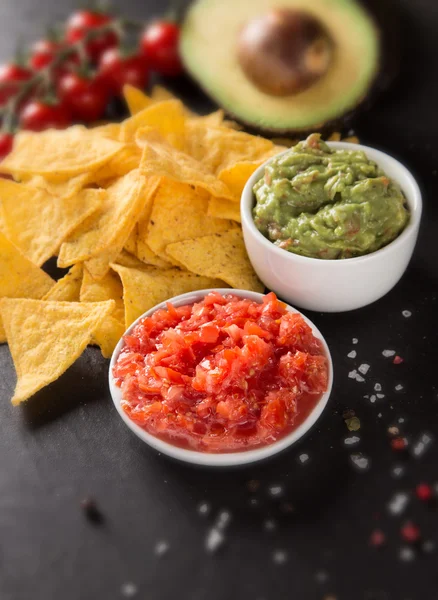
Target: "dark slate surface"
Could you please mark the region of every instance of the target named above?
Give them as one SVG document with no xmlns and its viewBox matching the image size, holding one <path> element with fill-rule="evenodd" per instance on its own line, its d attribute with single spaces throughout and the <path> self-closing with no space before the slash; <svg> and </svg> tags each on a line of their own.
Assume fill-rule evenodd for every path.
<svg viewBox="0 0 438 600">
<path fill-rule="evenodd" d="M 390 295 L 366 309 L 339 315 L 310 314 L 332 348 L 336 377 L 331 403 L 313 431 L 300 445 L 269 463 L 241 470 L 213 472 L 176 464 L 150 450 L 130 433 L 118 417 L 110 399 L 107 386 L 107 364 L 95 349 L 88 349 L 78 362 L 60 379 L 24 406 L 13 409 L 9 403 L 15 376 L 7 347 L 0 347 L 0 391 L 2 410 L 0 424 L 0 596 L 1 600 L 109 600 L 130 597 L 152 600 L 279 600 L 437 600 L 438 578 L 433 544 L 438 543 L 437 506 L 424 506 L 412 492 L 418 481 L 437 481 L 438 445 L 432 442 L 419 457 L 417 440 L 425 433 L 437 436 L 438 394 L 436 383 L 438 180 L 437 176 L 438 100 L 437 58 L 438 4 L 433 0 L 404 0 L 406 52 L 399 81 L 377 107 L 358 121 L 357 130 L 363 142 L 387 150 L 404 161 L 418 177 L 424 191 L 425 211 L 418 247 L 406 275 Z M 8 59 L 18 39 L 28 42 L 43 34 L 45 23 L 64 17 L 76 4 L 73 0 L 2 0 L 0 8 L 0 58 Z M 223 546 L 213 556 L 205 547 L 207 535 L 224 509 L 231 515 Z M 163 8 L 161 2 L 127 0 L 114 3 L 131 16 L 146 17 Z M 400 540 L 400 526 L 409 518 L 421 527 L 424 542 L 411 553 Z M 343 408 L 354 408 L 361 421 L 358 446 L 345 446 L 344 439 L 349 435 L 341 415 Z M 403 457 L 390 449 L 387 427 L 397 424 L 410 441 L 410 451 Z M 88 522 L 79 505 L 87 495 L 95 498 L 105 519 L 101 526 Z M 368 545 L 371 532 L 377 528 L 384 530 L 388 544 L 379 550 Z M 372 365 L 362 384 L 349 378 L 347 374 L 363 362 Z M 367 471 L 353 469 L 350 454 L 361 451 L 370 463 Z M 398 493 L 409 502 L 401 514 L 393 515 L 388 507 Z M 382 356 L 383 349 L 393 349 L 406 360 L 398 367 Z M 186 95 L 201 108 L 208 108 L 192 86 L 182 85 Z M 381 383 L 385 396 L 373 403 L 363 395 L 372 395 L 374 384 Z M 167 552 L 157 557 L 159 542 L 168 544 Z M 207 516 L 198 510 L 204 502 L 209 507 Z M 346 356 L 353 348 L 358 352 L 355 360 Z"/>
</svg>

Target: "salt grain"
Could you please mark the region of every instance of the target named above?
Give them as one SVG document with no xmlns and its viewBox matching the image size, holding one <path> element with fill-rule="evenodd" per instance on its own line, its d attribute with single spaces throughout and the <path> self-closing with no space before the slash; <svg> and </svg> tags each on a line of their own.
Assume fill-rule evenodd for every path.
<svg viewBox="0 0 438 600">
<path fill-rule="evenodd" d="M 382 355 L 386 358 L 388 358 L 393 356 L 397 353 L 394 350 L 386 349 L 382 351 Z"/>
<path fill-rule="evenodd" d="M 211 508 L 209 504 L 205 502 L 199 505 L 197 511 L 198 509 L 198 513 L 202 515 L 207 515 L 210 511 Z"/>
<path fill-rule="evenodd" d="M 403 389 L 403 385 L 399 384 L 397 384 L 394 389 L 397 391 L 401 391 Z"/>
<path fill-rule="evenodd" d="M 385 398 L 385 394 L 379 393 L 377 393 L 377 397 L 378 399 L 382 399 Z"/>
<path fill-rule="evenodd" d="M 355 379 L 357 375 L 357 370 L 353 370 L 348 373 L 348 377 L 352 379 Z"/>
<path fill-rule="evenodd" d="M 225 529 L 225 528 L 229 523 L 231 519 L 231 514 L 230 512 L 226 510 L 222 510 L 219 514 L 217 519 L 217 523 L 216 524 L 219 529 Z"/>
<path fill-rule="evenodd" d="M 363 374 L 364 375 L 366 375 L 370 368 L 370 365 L 365 363 L 362 363 L 358 368 L 359 372 Z"/>
<path fill-rule="evenodd" d="M 374 386 L 374 390 L 377 392 L 381 392 L 382 391 L 382 387 L 380 383 L 376 383 Z"/>
<path fill-rule="evenodd" d="M 272 519 L 266 519 L 263 524 L 265 531 L 266 531 L 270 532 L 275 530 L 277 527 L 277 523 Z"/>
<path fill-rule="evenodd" d="M 358 443 L 360 441 L 360 437 L 358 436 L 351 436 L 344 439 L 344 444 L 348 446 L 354 445 Z"/>
<path fill-rule="evenodd" d="M 213 553 L 225 542 L 225 538 L 221 531 L 216 528 L 212 528 L 208 533 L 205 544 L 207 551 Z"/>
<path fill-rule="evenodd" d="M 432 443 L 433 439 L 431 435 L 427 433 L 422 433 L 420 438 L 413 447 L 412 452 L 415 457 L 421 457 L 427 450 Z"/>
<path fill-rule="evenodd" d="M 161 556 L 165 555 L 168 551 L 170 547 L 170 546 L 167 541 L 162 540 L 157 543 L 154 550 L 155 555 L 160 556 Z"/>
<path fill-rule="evenodd" d="M 398 478 L 402 477 L 404 474 L 404 467 L 397 465 L 392 468 L 391 473 L 394 476 L 392 477 Z"/>
<path fill-rule="evenodd" d="M 358 338 L 353 338 L 352 340 L 352 344 L 354 344 L 354 345 L 358 343 Z"/>
<path fill-rule="evenodd" d="M 299 460 L 302 464 L 306 463 L 309 459 L 309 455 L 305 453 L 302 454 L 298 456 Z"/>
<path fill-rule="evenodd" d="M 370 396 L 370 401 L 371 403 L 375 403 L 376 401 L 377 396 L 373 394 L 373 395 Z"/>
<path fill-rule="evenodd" d="M 400 549 L 399 556 L 400 560 L 404 561 L 405 562 L 410 562 L 414 560 L 415 556 L 414 550 L 412 548 L 408 547 L 403 547 Z"/>
<path fill-rule="evenodd" d="M 273 497 L 277 497 L 281 496 L 284 492 L 284 490 L 282 486 L 280 485 L 273 485 L 269 487 L 269 494 Z"/>
<path fill-rule="evenodd" d="M 272 558 L 273 562 L 278 565 L 282 565 L 286 563 L 288 558 L 286 552 L 282 550 L 277 550 L 273 552 Z"/>
<path fill-rule="evenodd" d="M 403 310 L 402 313 L 403 317 L 407 318 L 411 317 L 412 313 L 411 311 L 407 310 Z"/>
<path fill-rule="evenodd" d="M 130 582 L 125 582 L 121 587 L 121 594 L 126 598 L 130 598 L 136 595 L 137 593 L 137 587 L 134 583 Z"/>
<path fill-rule="evenodd" d="M 391 514 L 395 516 L 403 513 L 407 506 L 409 502 L 409 496 L 405 493 L 401 492 L 397 492 L 392 498 L 388 504 L 388 509 Z"/>
<path fill-rule="evenodd" d="M 347 357 L 352 359 L 356 358 L 357 354 L 358 353 L 354 350 L 350 351 L 347 355 Z"/>
<path fill-rule="evenodd" d="M 370 462 L 368 458 L 361 453 L 355 453 L 350 455 L 350 459 L 352 462 L 354 467 L 358 469 L 360 471 L 364 471 L 368 469 L 370 464 Z"/>
<path fill-rule="evenodd" d="M 383 414 L 382 416 L 382 413 L 378 413 L 377 417 L 380 418 L 382 418 Z"/>
</svg>

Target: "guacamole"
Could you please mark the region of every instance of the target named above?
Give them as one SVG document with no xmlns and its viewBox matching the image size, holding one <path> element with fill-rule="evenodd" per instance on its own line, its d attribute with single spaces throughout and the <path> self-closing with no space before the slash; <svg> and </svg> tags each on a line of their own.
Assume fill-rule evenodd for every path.
<svg viewBox="0 0 438 600">
<path fill-rule="evenodd" d="M 256 227 L 274 244 L 288 251 L 308 257 L 324 259 L 340 259 L 360 256 L 376 251 L 391 242 L 402 232 L 409 220 L 409 213 L 404 195 L 396 183 L 390 180 L 376 164 L 368 159 L 362 151 L 333 149 L 321 140 L 319 134 L 312 134 L 304 141 L 297 144 L 286 153 L 276 158 L 266 167 L 264 177 L 257 182 L 253 189 L 256 199 L 253 215 Z"/>
</svg>

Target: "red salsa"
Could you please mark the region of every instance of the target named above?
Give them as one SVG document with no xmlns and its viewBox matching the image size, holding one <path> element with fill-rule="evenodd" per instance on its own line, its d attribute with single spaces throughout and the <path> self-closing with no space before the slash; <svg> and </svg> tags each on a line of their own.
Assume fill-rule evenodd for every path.
<svg viewBox="0 0 438 600">
<path fill-rule="evenodd" d="M 311 329 L 299 314 L 289 312 L 273 293 L 267 294 L 261 304 L 231 294 L 223 295 L 212 291 L 202 301 L 189 305 L 176 307 L 171 304 L 139 322 L 129 335 L 124 336 L 124 346 L 114 367 L 113 374 L 122 391 L 122 406 L 130 418 L 151 434 L 178 446 L 205 452 L 220 453 L 246 450 L 270 444 L 287 434 L 305 420 L 328 387 L 328 365 L 321 341 L 314 336 Z"/>
</svg>

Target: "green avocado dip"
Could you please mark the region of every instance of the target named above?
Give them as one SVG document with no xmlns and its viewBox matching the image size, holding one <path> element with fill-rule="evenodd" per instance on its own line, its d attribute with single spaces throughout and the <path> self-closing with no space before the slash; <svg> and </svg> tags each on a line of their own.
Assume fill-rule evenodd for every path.
<svg viewBox="0 0 438 600">
<path fill-rule="evenodd" d="M 313 134 L 285 153 L 272 160 L 265 169 L 264 177 L 257 182 L 253 189 L 256 199 L 253 211 L 254 223 L 261 233 L 276 245 L 288 251 L 308 257 L 324 259 L 342 259 L 360 256 L 376 251 L 391 242 L 403 231 L 409 220 L 409 213 L 404 196 L 398 185 L 385 176 L 384 172 L 361 151 L 332 149 L 320 139 L 320 134 Z"/>
</svg>

